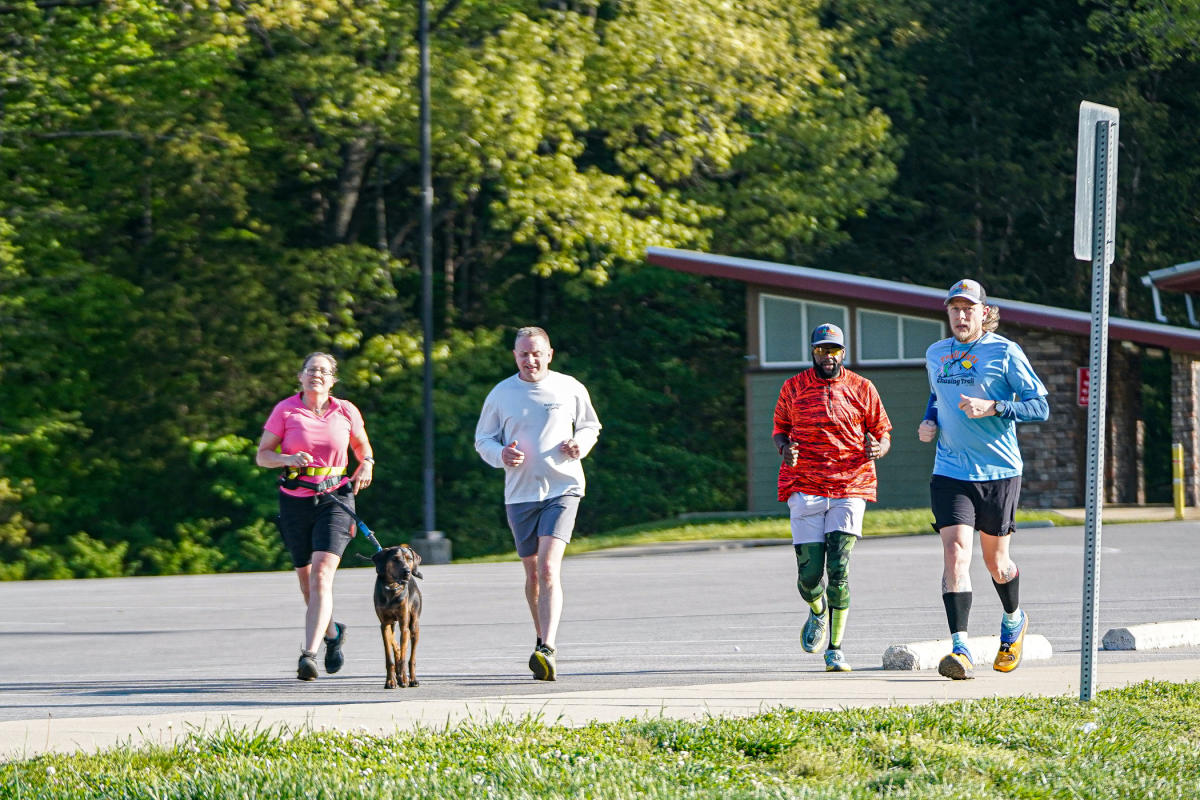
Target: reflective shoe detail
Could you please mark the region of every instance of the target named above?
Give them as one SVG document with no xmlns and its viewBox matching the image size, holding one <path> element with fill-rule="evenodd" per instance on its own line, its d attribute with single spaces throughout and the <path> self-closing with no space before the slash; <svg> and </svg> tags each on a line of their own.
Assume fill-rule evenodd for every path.
<svg viewBox="0 0 1200 800">
<path fill-rule="evenodd" d="M 953 680 L 973 679 L 973 662 L 967 653 L 956 651 L 943 657 L 938 666 L 938 671 L 940 675 Z"/>
<path fill-rule="evenodd" d="M 826 651 L 824 656 L 826 672 L 851 672 L 852 668 L 845 660 L 841 649 L 832 649 Z"/>
<path fill-rule="evenodd" d="M 1000 645 L 993 664 L 994 670 L 1002 672 L 1011 672 L 1019 666 L 1022 654 L 1023 642 L 1028 625 L 1028 615 L 1023 610 L 1020 628 L 1016 632 L 1007 635 L 1002 632 Z M 1011 637 L 1012 641 L 1004 641 Z"/>
<path fill-rule="evenodd" d="M 535 649 L 530 657 L 529 665 L 535 680 L 556 681 L 556 650 L 543 644 Z"/>
<path fill-rule="evenodd" d="M 298 663 L 297 676 L 298 680 L 309 681 L 315 680 L 318 676 L 318 670 L 315 658 L 315 653 L 303 650 Z"/>
<path fill-rule="evenodd" d="M 819 651 L 825 646 L 828 629 L 828 619 L 829 613 L 828 602 L 824 611 L 820 616 L 810 609 L 808 618 L 803 629 L 801 643 L 804 652 L 815 653 Z"/>
<path fill-rule="evenodd" d="M 333 638 L 324 638 L 326 649 L 324 661 L 327 674 L 332 674 L 338 672 L 344 664 L 345 659 L 342 648 L 346 638 L 346 626 L 341 623 L 334 623 L 338 635 Z"/>
</svg>

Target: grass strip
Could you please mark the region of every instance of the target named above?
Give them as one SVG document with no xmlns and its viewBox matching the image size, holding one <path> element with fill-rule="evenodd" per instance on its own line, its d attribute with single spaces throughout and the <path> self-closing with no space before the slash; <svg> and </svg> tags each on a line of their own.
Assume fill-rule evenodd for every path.
<svg viewBox="0 0 1200 800">
<path fill-rule="evenodd" d="M 630 526 L 603 533 L 577 534 L 572 540 L 567 554 L 575 554 L 619 547 L 690 541 L 769 539 L 790 540 L 789 520 L 784 516 L 756 517 L 696 520 L 692 521 L 664 520 Z M 898 509 L 868 510 L 864 518 L 864 536 L 932 534 L 932 514 L 928 508 Z M 1056 525 L 1074 524 L 1065 517 L 1053 511 L 1037 510 L 1018 510 L 1017 522 L 1049 521 Z M 477 563 L 516 560 L 514 552 L 460 560 L 454 563 Z"/>
<path fill-rule="evenodd" d="M 697 721 L 643 719 L 570 728 L 528 718 L 376 736 L 360 732 L 313 732 L 282 730 L 193 732 L 171 747 L 120 748 L 94 755 L 48 755 L 0 766 L 0 796 L 32 800 L 44 798 L 412 798 L 872 798 L 1087 798 L 1191 800 L 1200 795 L 1200 682 L 1177 684 L 1150 681 L 1123 689 L 1103 692 L 1090 705 L 1073 698 L 1020 698 L 830 712 L 779 710 L 744 718 L 710 718 Z"/>
</svg>

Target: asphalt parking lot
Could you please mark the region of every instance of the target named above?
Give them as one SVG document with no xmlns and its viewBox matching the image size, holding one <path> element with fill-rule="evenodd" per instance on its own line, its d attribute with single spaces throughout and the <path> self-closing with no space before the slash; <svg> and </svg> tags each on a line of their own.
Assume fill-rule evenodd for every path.
<svg viewBox="0 0 1200 800">
<path fill-rule="evenodd" d="M 96 747 L 143 731 L 233 720 L 246 723 L 390 725 L 547 710 L 570 722 L 635 715 L 652 708 L 741 713 L 780 703 L 832 709 L 866 703 L 919 702 L 1004 694 L 1078 693 L 1083 551 L 1083 528 L 1021 529 L 1012 551 L 1022 573 L 1022 600 L 1036 633 L 1047 637 L 1055 654 L 1004 676 L 985 668 L 976 681 L 953 684 L 928 671 L 902 673 L 881 669 L 881 654 L 892 643 L 947 637 L 940 595 L 941 550 L 935 536 L 872 538 L 859 543 L 852 560 L 852 610 L 843 647 L 855 673 L 829 676 L 819 655 L 805 654 L 798 645 L 805 612 L 796 592 L 793 552 L 786 546 L 646 548 L 567 558 L 564 569 L 566 600 L 559 642 L 559 680 L 551 684 L 532 681 L 525 663 L 534 642 L 517 562 L 425 566 L 425 608 L 417 661 L 419 688 L 384 690 L 382 646 L 371 603 L 372 570 L 344 568 L 337 579 L 337 619 L 348 624 L 347 664 L 340 673 L 305 684 L 294 679 L 304 610 L 291 572 L 0 584 L 4 645 L 0 650 L 0 753 Z M 1194 522 L 1106 525 L 1102 539 L 1099 637 L 1109 628 L 1200 617 L 1200 525 Z M 1102 687 L 1148 678 L 1200 680 L 1200 646 L 1099 653 L 1096 670 Z M 1002 610 L 977 554 L 971 635 L 995 634 Z"/>
</svg>

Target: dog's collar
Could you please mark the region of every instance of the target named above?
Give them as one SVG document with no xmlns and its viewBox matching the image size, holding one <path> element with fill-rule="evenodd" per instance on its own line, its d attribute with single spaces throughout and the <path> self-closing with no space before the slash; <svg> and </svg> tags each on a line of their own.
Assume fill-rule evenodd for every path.
<svg viewBox="0 0 1200 800">
<path fill-rule="evenodd" d="M 389 592 L 394 594 L 398 594 L 406 588 L 406 582 L 396 582 L 398 583 L 385 584 L 384 589 Z"/>
</svg>

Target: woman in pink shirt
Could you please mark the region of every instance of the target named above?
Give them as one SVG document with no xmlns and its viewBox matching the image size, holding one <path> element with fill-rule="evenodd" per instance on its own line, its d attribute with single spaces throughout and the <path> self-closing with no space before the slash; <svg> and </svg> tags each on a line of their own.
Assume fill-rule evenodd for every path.
<svg viewBox="0 0 1200 800">
<path fill-rule="evenodd" d="M 259 466 L 285 469 L 279 497 L 279 528 L 294 565 L 307 609 L 305 633 L 297 676 L 301 680 L 312 681 L 319 675 L 315 658 L 322 635 L 326 646 L 325 665 L 327 673 L 336 673 L 344 663 L 345 626 L 333 620 L 333 582 L 340 560 L 354 533 L 354 519 L 328 495 L 335 495 L 353 510 L 355 494 L 372 482 L 374 458 L 360 411 L 351 403 L 329 395 L 337 379 L 337 363 L 333 356 L 318 352 L 307 355 L 298 376 L 302 392 L 278 402 L 266 422 L 255 460 Z M 353 448 L 359 467 L 347 478 L 348 446 Z"/>
</svg>

